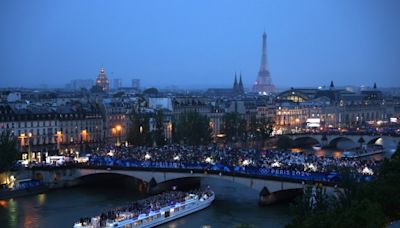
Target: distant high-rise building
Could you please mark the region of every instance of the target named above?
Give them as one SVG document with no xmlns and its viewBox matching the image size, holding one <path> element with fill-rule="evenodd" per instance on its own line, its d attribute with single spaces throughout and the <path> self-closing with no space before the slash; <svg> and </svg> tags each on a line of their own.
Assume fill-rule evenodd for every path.
<svg viewBox="0 0 400 228">
<path fill-rule="evenodd" d="M 113 80 L 113 89 L 118 89 L 122 87 L 122 80 L 118 78 L 114 79 Z"/>
<path fill-rule="evenodd" d="M 140 79 L 132 79 L 132 85 L 133 89 L 139 90 L 140 88 Z"/>
<path fill-rule="evenodd" d="M 267 36 L 265 32 L 263 33 L 262 50 L 262 55 L 260 68 L 257 79 L 256 80 L 253 86 L 253 92 L 262 93 L 267 93 L 276 92 L 276 89 L 272 82 L 269 70 L 268 69 L 267 61 L 266 48 L 266 40 Z"/>
<path fill-rule="evenodd" d="M 98 76 L 97 75 L 96 84 L 97 85 L 101 86 L 104 92 L 108 92 L 109 90 L 109 81 L 106 76 L 105 73 L 103 66 L 100 70 L 100 72 Z"/>
<path fill-rule="evenodd" d="M 72 80 L 69 85 L 69 88 L 75 90 L 80 90 L 84 88 L 87 89 L 89 89 L 94 85 L 94 81 L 91 79 L 75 79 L 77 80 Z"/>
</svg>

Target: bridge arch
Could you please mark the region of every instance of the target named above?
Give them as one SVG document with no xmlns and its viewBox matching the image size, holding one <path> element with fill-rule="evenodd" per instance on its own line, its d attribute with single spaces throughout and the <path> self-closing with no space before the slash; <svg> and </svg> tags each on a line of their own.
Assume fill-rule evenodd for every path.
<svg viewBox="0 0 400 228">
<path fill-rule="evenodd" d="M 87 175 L 78 176 L 77 179 L 82 180 L 95 177 L 108 177 L 112 178 L 121 177 L 126 177 L 131 178 L 147 183 L 146 181 L 138 177 L 127 174 L 116 173 L 112 172 L 95 172 L 97 173 L 85 174 Z"/>
<path fill-rule="evenodd" d="M 343 136 L 339 136 L 330 140 L 329 145 L 330 146 L 335 147 L 339 149 L 348 149 L 352 148 L 357 147 L 357 143 L 355 141 L 348 137 Z"/>
<path fill-rule="evenodd" d="M 381 144 L 378 140 L 382 141 L 384 139 L 380 136 L 378 137 L 377 137 L 370 139 L 367 143 L 367 145 L 379 144 L 377 145 Z"/>
<path fill-rule="evenodd" d="M 113 169 L 109 170 L 89 169 L 79 169 L 75 176 L 70 179 L 77 179 L 82 176 L 85 176 L 93 174 L 113 173 L 130 176 L 148 183 L 153 179 L 154 179 L 157 184 L 161 184 L 173 180 L 177 180 L 187 178 L 192 178 L 196 177 L 201 178 L 211 178 L 217 180 L 226 180 L 238 184 L 242 185 L 247 186 L 257 191 L 261 191 L 261 189 L 265 186 L 272 192 L 280 190 L 284 190 L 289 189 L 298 188 L 302 186 L 300 183 L 266 179 L 260 178 L 246 177 L 225 175 L 216 173 L 198 172 L 190 172 L 158 171 L 136 170 L 121 170 Z"/>
<path fill-rule="evenodd" d="M 94 170 L 88 169 L 81 169 L 79 173 L 76 177 L 76 179 L 80 179 L 88 177 L 92 177 L 96 175 L 110 175 L 108 174 L 115 175 L 129 177 L 139 180 L 143 182 L 148 183 L 150 182 L 151 178 L 149 179 L 145 177 L 140 175 L 136 175 L 136 173 L 123 170 L 109 170 L 103 169 L 105 170 L 99 169 L 92 169 Z"/>
<path fill-rule="evenodd" d="M 321 144 L 321 139 L 319 139 L 313 136 L 302 136 L 295 138 L 293 141 L 293 145 L 295 146 L 302 145 L 311 146 L 317 144 Z"/>
</svg>

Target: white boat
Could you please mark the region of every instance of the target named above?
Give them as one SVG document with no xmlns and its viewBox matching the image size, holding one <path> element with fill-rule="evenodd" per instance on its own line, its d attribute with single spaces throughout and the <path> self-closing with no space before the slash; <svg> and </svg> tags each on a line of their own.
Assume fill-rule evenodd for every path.
<svg viewBox="0 0 400 228">
<path fill-rule="evenodd" d="M 321 148 L 322 148 L 320 144 L 316 144 L 311 147 L 315 150 L 321 150 Z"/>
<path fill-rule="evenodd" d="M 352 151 L 345 151 L 342 153 L 342 157 L 347 158 L 355 158 L 357 157 L 357 153 Z"/>
<path fill-rule="evenodd" d="M 173 205 L 162 208 L 158 211 L 151 211 L 147 214 L 141 214 L 137 216 L 130 212 L 120 213 L 118 217 L 114 221 L 107 220 L 106 224 L 100 227 L 100 216 L 92 217 L 90 223 L 84 223 L 78 222 L 74 224 L 73 228 L 98 228 L 102 227 L 127 228 L 145 228 L 154 227 L 201 210 L 207 207 L 212 203 L 215 198 L 215 194 L 212 191 L 210 195 L 204 194 L 201 196 L 194 194 L 190 194 L 183 202 L 177 203 Z"/>
</svg>

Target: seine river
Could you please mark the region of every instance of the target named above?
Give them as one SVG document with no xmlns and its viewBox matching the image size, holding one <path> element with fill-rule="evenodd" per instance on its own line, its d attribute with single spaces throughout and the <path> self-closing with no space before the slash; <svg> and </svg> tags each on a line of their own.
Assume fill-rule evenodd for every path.
<svg viewBox="0 0 400 228">
<path fill-rule="evenodd" d="M 76 220 L 77 222 L 80 217 L 96 215 L 110 208 L 126 204 L 127 202 L 146 197 L 146 195 L 118 186 L 105 186 L 87 187 L 82 186 L 78 187 L 51 191 L 43 194 L 13 199 L 0 201 L 0 227 L 4 228 L 8 227 L 51 228 L 71 228 Z M 236 186 L 227 181 L 218 181 L 210 179 L 203 179 L 203 185 L 209 185 L 216 193 L 216 199 L 210 207 L 198 212 L 160 226 L 164 228 L 189 227 L 234 227 L 239 224 L 250 224 L 254 227 L 283 227 L 290 219 L 290 208 L 288 204 L 265 207 L 260 207 L 257 205 L 258 199 L 258 193 L 244 186 Z"/>
</svg>

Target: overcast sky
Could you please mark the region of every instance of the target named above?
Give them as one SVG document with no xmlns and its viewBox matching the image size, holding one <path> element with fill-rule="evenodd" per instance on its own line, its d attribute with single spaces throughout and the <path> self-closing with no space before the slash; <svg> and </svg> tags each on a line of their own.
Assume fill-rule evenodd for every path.
<svg viewBox="0 0 400 228">
<path fill-rule="evenodd" d="M 143 86 L 216 87 L 230 87 L 233 82 L 234 72 L 241 72 L 246 86 L 250 87 L 256 78 L 260 63 L 262 32 L 267 31 L 267 56 L 273 83 L 279 87 L 328 85 L 330 80 L 334 80 L 335 85 L 371 85 L 375 82 L 380 86 L 400 86 L 400 1 L 396 0 L 314 0 L 295 1 L 275 0 L 271 1 L 199 0 L 138 1 L 68 0 L 25 0 L 0 0 L 0 87 L 15 86 L 35 86 L 42 84 L 61 86 L 73 79 L 95 78 L 101 66 L 105 67 L 108 78 L 121 78 L 125 86 L 130 85 L 131 78 L 139 78 Z"/>
</svg>

